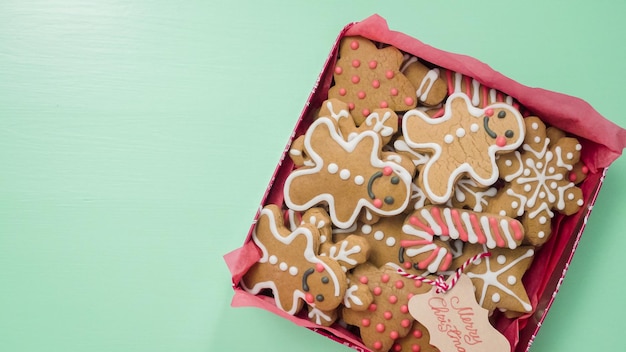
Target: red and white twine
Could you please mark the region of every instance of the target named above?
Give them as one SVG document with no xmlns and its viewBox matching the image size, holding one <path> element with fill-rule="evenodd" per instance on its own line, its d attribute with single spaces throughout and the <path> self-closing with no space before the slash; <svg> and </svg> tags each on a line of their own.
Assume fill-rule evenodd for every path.
<svg viewBox="0 0 626 352">
<path fill-rule="evenodd" d="M 452 289 L 456 284 L 467 267 L 477 260 L 486 257 L 490 257 L 491 253 L 487 252 L 483 252 L 473 256 L 464 262 L 455 272 L 451 277 L 449 284 L 443 275 L 439 275 L 435 280 L 420 276 L 408 273 L 398 267 L 397 271 L 399 274 L 407 278 L 420 281 L 424 283 L 432 285 L 436 287 L 436 293 L 444 293 Z"/>
</svg>

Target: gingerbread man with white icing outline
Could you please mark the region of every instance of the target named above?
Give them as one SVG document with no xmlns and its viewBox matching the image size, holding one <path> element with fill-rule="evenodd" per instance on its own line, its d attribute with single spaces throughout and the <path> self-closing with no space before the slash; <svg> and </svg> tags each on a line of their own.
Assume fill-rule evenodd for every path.
<svg viewBox="0 0 626 352">
<path fill-rule="evenodd" d="M 393 161 L 381 160 L 382 144 L 380 135 L 372 131 L 361 132 L 348 142 L 337 131 L 336 120 L 322 117 L 313 122 L 305 134 L 304 147 L 307 151 L 313 166 L 304 166 L 293 171 L 286 180 L 284 186 L 284 202 L 291 210 L 304 211 L 319 204 L 327 204 L 332 223 L 337 227 L 345 229 L 353 225 L 360 213 L 364 210 L 379 216 L 390 216 L 399 214 L 407 208 L 411 192 L 412 173 Z"/>
<path fill-rule="evenodd" d="M 277 307 L 289 314 L 294 315 L 299 312 L 305 301 L 308 305 L 323 311 L 330 311 L 338 307 L 343 301 L 347 286 L 347 279 L 344 272 L 338 262 L 326 256 L 319 255 L 320 235 L 315 225 L 308 223 L 302 224 L 292 232 L 285 227 L 281 210 L 275 205 L 267 205 L 261 211 L 251 238 L 261 251 L 261 258 L 248 271 L 244 276 L 241 283 L 245 290 L 255 295 L 266 289 L 270 289 L 273 294 Z"/>
<path fill-rule="evenodd" d="M 499 174 L 495 159 L 497 154 L 511 152 L 518 148 L 524 141 L 525 127 L 521 113 L 506 103 L 495 103 L 483 109 L 475 108 L 466 94 L 457 92 L 451 95 L 446 102 L 444 115 L 439 118 L 432 118 L 423 112 L 415 109 L 409 111 L 404 115 L 402 123 L 403 136 L 408 146 L 418 151 L 432 154 L 419 176 L 419 182 L 426 195 L 433 203 L 440 204 L 447 202 L 451 198 L 456 180 L 465 174 L 482 186 L 489 186 L 496 182 Z"/>
</svg>

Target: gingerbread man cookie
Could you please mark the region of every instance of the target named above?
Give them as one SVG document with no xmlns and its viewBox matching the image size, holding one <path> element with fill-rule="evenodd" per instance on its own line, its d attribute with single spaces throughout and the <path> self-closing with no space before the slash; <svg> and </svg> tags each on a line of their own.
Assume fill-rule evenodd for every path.
<svg viewBox="0 0 626 352">
<path fill-rule="evenodd" d="M 370 40 L 360 37 L 344 37 L 340 43 L 339 58 L 334 69 L 334 84 L 328 92 L 328 97 L 338 99 L 347 103 L 354 116 L 357 125 L 361 124 L 371 111 L 380 108 L 389 108 L 395 111 L 405 111 L 416 107 L 415 89 L 409 81 L 399 70 L 404 56 L 397 48 L 390 46 L 379 49 Z"/>
<path fill-rule="evenodd" d="M 347 280 L 344 272 L 336 261 L 326 256 L 322 256 L 318 254 L 320 242 L 319 233 L 314 225 L 307 223 L 301 225 L 295 231 L 291 231 L 284 226 L 284 221 L 281 210 L 275 205 L 268 205 L 262 209 L 252 235 L 252 239 L 261 252 L 261 257 L 257 263 L 251 267 L 242 280 L 242 287 L 247 291 L 253 294 L 258 294 L 265 289 L 271 289 L 277 307 L 294 316 L 305 303 L 322 311 L 331 311 L 338 307 L 343 301 L 347 286 Z"/>
<path fill-rule="evenodd" d="M 446 102 L 444 116 L 435 119 L 416 109 L 410 111 L 405 114 L 402 121 L 403 136 L 407 144 L 418 151 L 430 153 L 431 156 L 419 174 L 419 182 L 427 197 L 434 203 L 441 204 L 447 202 L 452 194 L 456 180 L 463 176 L 467 176 L 483 186 L 489 186 L 496 182 L 499 176 L 495 155 L 514 151 L 524 141 L 525 127 L 522 116 L 516 109 L 505 103 L 497 103 L 482 109 L 472 106 L 470 99 L 463 93 L 453 93 Z"/>
<path fill-rule="evenodd" d="M 293 210 L 304 211 L 319 204 L 327 204 L 330 217 L 334 225 L 340 228 L 347 228 L 354 224 L 361 211 L 370 212 L 379 216 L 392 216 L 400 213 L 408 206 L 412 173 L 394 162 L 381 160 L 381 137 L 371 130 L 360 133 L 348 142 L 337 131 L 336 122 L 328 118 L 318 118 L 305 133 L 304 146 L 313 165 L 299 168 L 291 172 L 284 185 L 284 197 L 286 205 Z"/>
<path fill-rule="evenodd" d="M 395 341 L 389 352 L 439 352 L 439 349 L 430 344 L 430 334 L 426 327 L 416 320 L 413 325 L 409 334 Z"/>
<path fill-rule="evenodd" d="M 488 211 L 496 211 L 504 215 L 522 217 L 521 221 L 526 230 L 526 241 L 536 246 L 542 245 L 550 237 L 552 221 L 555 211 L 567 215 L 577 212 L 584 202 L 582 192 L 571 179 L 583 179 L 576 174 L 575 166 L 579 164 L 581 145 L 576 138 L 567 137 L 551 128 L 547 129 L 544 123 L 537 117 L 530 116 L 525 119 L 527 133 L 521 151 L 501 156 L 498 161 L 501 177 L 507 182 L 489 204 Z M 548 135 L 552 135 L 555 140 L 550 139 Z"/>
</svg>

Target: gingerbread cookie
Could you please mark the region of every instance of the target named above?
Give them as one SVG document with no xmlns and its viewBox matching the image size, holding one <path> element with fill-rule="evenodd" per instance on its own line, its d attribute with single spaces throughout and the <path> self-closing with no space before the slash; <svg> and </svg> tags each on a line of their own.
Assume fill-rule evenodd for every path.
<svg viewBox="0 0 626 352">
<path fill-rule="evenodd" d="M 334 84 L 328 92 L 328 97 L 338 99 L 347 103 L 354 116 L 356 122 L 359 126 L 371 112 L 379 108 L 389 108 L 395 111 L 405 111 L 416 107 L 415 89 L 409 81 L 399 70 L 404 56 L 397 48 L 390 46 L 380 49 L 370 40 L 360 37 L 344 37 L 340 44 L 339 57 L 334 69 Z"/>
<path fill-rule="evenodd" d="M 419 183 L 427 196 L 434 203 L 441 204 L 447 202 L 451 197 L 455 182 L 464 175 L 474 180 L 481 186 L 490 186 L 497 181 L 499 175 L 495 155 L 514 151 L 524 140 L 525 128 L 521 114 L 507 103 L 496 103 L 483 109 L 475 108 L 465 93 L 453 93 L 446 102 L 444 116 L 435 119 L 418 110 L 412 110 L 404 114 L 402 122 L 403 137 L 408 145 L 419 152 L 430 152 L 431 156 L 419 174 Z"/>
<path fill-rule="evenodd" d="M 426 327 L 416 320 L 413 325 L 409 334 L 395 341 L 389 352 L 439 352 L 439 349 L 430 344 L 430 335 Z"/>
<path fill-rule="evenodd" d="M 287 206 L 295 211 L 304 211 L 320 204 L 328 206 L 329 214 L 334 225 L 340 228 L 349 228 L 363 210 L 379 216 L 391 216 L 401 213 L 408 206 L 412 173 L 394 162 L 381 160 L 381 137 L 373 131 L 363 131 L 347 142 L 338 132 L 335 120 L 321 117 L 314 121 L 305 134 L 304 147 L 310 157 L 312 165 L 299 168 L 291 172 L 284 185 L 284 199 Z"/>
<path fill-rule="evenodd" d="M 330 99 L 323 102 L 316 118 L 328 118 L 334 120 L 337 126 L 337 132 L 343 137 L 345 141 L 349 141 L 356 137 L 359 133 L 370 130 L 376 133 L 380 136 L 383 145 L 387 144 L 398 129 L 398 117 L 396 113 L 389 109 L 376 109 L 366 117 L 364 122 L 358 128 L 348 108 L 348 104 L 336 99 Z M 293 141 L 289 151 L 289 155 L 296 166 L 312 166 L 304 146 L 304 136 L 300 136 Z"/>
<path fill-rule="evenodd" d="M 570 179 L 574 166 L 579 163 L 581 146 L 577 139 L 565 136 L 553 130 L 549 133 L 557 140 L 551 140 L 548 136 L 549 130 L 539 118 L 530 116 L 525 119 L 527 134 L 520 152 L 501 156 L 498 162 L 501 176 L 506 182 L 489 204 L 488 210 L 498 212 L 503 215 L 522 217 L 521 221 L 526 230 L 526 241 L 536 246 L 542 245 L 549 238 L 551 231 L 551 221 L 556 212 L 568 215 L 575 213 L 584 204 L 582 191 Z"/>
<path fill-rule="evenodd" d="M 497 193 L 497 187 L 484 187 L 479 185 L 472 179 L 461 178 L 457 181 L 455 189 L 452 197 L 450 203 L 453 207 L 469 209 L 477 212 L 481 212 L 488 207 L 490 199 L 494 197 Z"/>
<path fill-rule="evenodd" d="M 364 264 L 355 268 L 353 274 L 360 282 L 368 286 L 373 296 L 373 301 L 366 310 L 358 311 L 344 307 L 342 311 L 342 317 L 346 323 L 359 327 L 361 338 L 366 346 L 374 351 L 388 351 L 393 345 L 395 341 L 411 332 L 415 320 L 408 311 L 408 301 L 413 295 L 427 292 L 431 289 L 430 285 L 424 284 L 420 281 L 407 278 L 399 274 L 397 270 L 399 267 L 389 264 L 379 268 L 372 265 Z"/>
<path fill-rule="evenodd" d="M 261 257 L 258 262 L 249 269 L 242 279 L 242 287 L 247 291 L 253 294 L 258 294 L 265 289 L 271 290 L 277 307 L 292 315 L 297 313 L 305 303 L 322 311 L 331 311 L 338 307 L 343 301 L 347 286 L 347 279 L 344 272 L 336 261 L 326 256 L 318 255 L 320 240 L 316 226 L 306 222 L 292 232 L 284 226 L 284 221 L 281 210 L 275 205 L 268 205 L 262 209 L 252 235 L 252 239 L 261 252 Z"/>
<path fill-rule="evenodd" d="M 422 63 L 415 57 L 412 56 L 405 60 L 401 68 L 401 71 L 416 88 L 415 95 L 419 104 L 427 106 L 434 106 L 441 103 L 445 98 L 447 94 L 447 87 L 446 82 L 441 76 L 441 69 L 436 67 L 431 69 Z"/>
<path fill-rule="evenodd" d="M 464 248 L 464 255 L 454 260 L 452 267 L 459 267 L 468 259 L 480 253 L 489 252 L 490 256 L 477 259 L 465 269 L 465 273 L 472 281 L 476 290 L 476 299 L 479 305 L 490 311 L 497 309 L 514 312 L 527 313 L 531 312 L 533 308 L 522 281 L 522 277 L 532 263 L 534 256 L 534 248 L 530 246 L 522 246 L 515 249 L 498 248 L 489 249 L 484 245 L 466 244 Z"/>
</svg>

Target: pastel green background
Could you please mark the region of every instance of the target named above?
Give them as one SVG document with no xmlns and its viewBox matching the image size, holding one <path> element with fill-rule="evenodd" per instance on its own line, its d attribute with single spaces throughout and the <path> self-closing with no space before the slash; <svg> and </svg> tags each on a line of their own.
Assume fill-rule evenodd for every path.
<svg viewBox="0 0 626 352">
<path fill-rule="evenodd" d="M 582 97 L 616 124 L 626 128 L 624 105 L 626 7 L 618 1 L 481 1 L 252 1 L 138 1 L 5 0 L 0 3 L 0 352 L 52 351 L 350 351 L 339 345 L 259 309 L 230 307 L 230 276 L 221 256 L 242 244 L 272 173 L 335 38 L 344 25 L 379 12 L 392 27 L 442 49 L 472 55 L 522 83 Z M 622 350 L 626 314 L 624 260 L 626 213 L 626 159 L 622 157 L 611 167 L 575 257 L 557 299 L 531 351 Z"/>
</svg>

